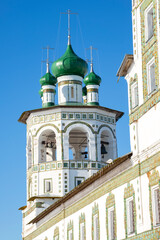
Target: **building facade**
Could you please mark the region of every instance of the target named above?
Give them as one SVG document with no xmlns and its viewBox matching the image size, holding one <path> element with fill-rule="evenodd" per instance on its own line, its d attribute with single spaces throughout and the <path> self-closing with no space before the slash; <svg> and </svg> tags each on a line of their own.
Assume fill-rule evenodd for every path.
<svg viewBox="0 0 160 240">
<path fill-rule="evenodd" d="M 27 146 L 26 150 L 27 160 L 27 205 L 21 208 L 23 216 L 23 222 L 22 239 L 27 240 L 74 240 L 88 240 L 141 239 L 160 239 L 160 190 L 160 139 L 159 135 L 160 129 L 160 113 L 159 62 L 159 42 L 160 0 L 133 0 L 132 5 L 133 37 L 133 55 L 126 55 L 117 73 L 119 77 L 124 76 L 128 84 L 131 153 L 118 158 L 117 153 L 116 128 L 116 122 L 123 116 L 122 112 L 100 106 L 98 90 L 102 79 L 94 73 L 92 63 L 90 73 L 86 76 L 88 64 L 75 54 L 71 45 L 70 36 L 65 54 L 51 65 L 51 75 L 48 63 L 46 73 L 40 80 L 41 87 L 40 94 L 42 101 L 42 108 L 24 112 L 18 121 L 27 124 Z M 55 106 L 55 88 L 58 84 L 58 104 Z M 83 82 L 85 86 L 81 87 Z"/>
</svg>

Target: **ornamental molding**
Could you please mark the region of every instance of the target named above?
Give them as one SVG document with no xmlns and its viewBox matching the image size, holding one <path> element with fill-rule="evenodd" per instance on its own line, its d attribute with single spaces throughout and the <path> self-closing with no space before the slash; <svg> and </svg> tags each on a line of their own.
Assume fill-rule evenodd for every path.
<svg viewBox="0 0 160 240">
<path fill-rule="evenodd" d="M 94 216 L 97 215 L 98 219 L 98 230 L 99 240 L 100 238 L 100 225 L 99 212 L 99 208 L 98 203 L 94 203 L 94 206 L 92 208 L 92 240 L 96 239 L 94 237 L 94 226 L 95 228 L 94 223 Z"/>
<path fill-rule="evenodd" d="M 136 208 L 135 193 L 132 183 L 131 186 L 129 182 L 127 185 L 127 186 L 124 191 L 124 222 L 125 230 L 126 240 L 128 237 L 128 228 L 127 213 L 127 206 L 126 199 L 130 197 L 133 197 L 133 202 L 134 218 L 134 223 L 135 235 L 137 235 L 137 213 Z"/>
<path fill-rule="evenodd" d="M 148 173 L 149 180 L 149 184 L 151 187 L 155 185 L 158 185 L 160 181 L 160 175 L 158 170 L 154 169 L 151 174 L 151 172 Z"/>
<path fill-rule="evenodd" d="M 58 87 L 71 84 L 82 85 L 82 82 L 77 80 L 65 80 L 67 81 L 62 81 L 58 83 Z"/>
<path fill-rule="evenodd" d="M 73 229 L 74 231 L 73 226 L 73 221 L 69 220 L 71 221 L 67 224 L 67 240 L 69 240 L 69 231 L 72 230 L 72 240 L 74 240 L 74 233 Z"/>
<path fill-rule="evenodd" d="M 115 198 L 114 194 L 110 193 L 109 194 L 106 200 L 106 208 L 109 208 L 115 205 Z"/>
<path fill-rule="evenodd" d="M 53 122 L 61 120 L 81 120 L 95 120 L 99 122 L 105 122 L 110 124 L 115 125 L 115 117 L 110 116 L 96 113 L 94 112 L 86 112 L 88 113 L 80 112 L 56 112 L 58 113 L 36 116 L 32 117 L 28 123 L 27 126 L 31 127 L 31 126 L 39 124 L 46 123 L 50 124 L 50 122 Z"/>
<path fill-rule="evenodd" d="M 79 240 L 81 240 L 81 224 L 84 223 L 84 236 L 83 240 L 86 240 L 86 226 L 85 213 L 81 213 L 81 215 L 79 217 Z"/>
<path fill-rule="evenodd" d="M 109 239 L 109 232 L 108 217 L 108 212 L 109 208 L 113 207 L 114 209 L 114 239 L 116 240 L 117 238 L 117 226 L 116 213 L 116 209 L 115 198 L 114 194 L 113 194 L 110 192 L 106 200 L 106 225 L 107 239 Z"/>
<path fill-rule="evenodd" d="M 70 123 L 64 128 L 63 132 L 65 133 L 69 127 L 73 125 L 80 124 L 87 126 L 91 131 L 94 135 L 96 132 L 94 130 L 88 123 L 80 121 L 75 121 L 71 123 Z"/>
<path fill-rule="evenodd" d="M 54 231 L 54 236 L 53 240 L 55 240 L 55 237 L 58 237 L 58 240 L 59 240 L 59 227 L 56 227 Z"/>
<path fill-rule="evenodd" d="M 130 197 L 134 195 L 135 191 L 134 192 L 133 184 L 129 185 L 131 184 L 128 184 L 124 191 L 124 197 L 125 199 Z"/>
<path fill-rule="evenodd" d="M 158 103 L 160 102 L 160 90 L 159 90 L 156 92 L 143 104 L 132 113 L 129 116 L 129 121 L 130 125 L 134 122 L 138 120 L 140 118 L 146 113 L 154 106 Z"/>
</svg>

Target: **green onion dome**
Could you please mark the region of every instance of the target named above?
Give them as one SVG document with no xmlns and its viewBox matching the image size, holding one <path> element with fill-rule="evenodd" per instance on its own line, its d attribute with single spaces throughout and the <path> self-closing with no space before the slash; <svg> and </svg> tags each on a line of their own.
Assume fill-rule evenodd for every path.
<svg viewBox="0 0 160 240">
<path fill-rule="evenodd" d="M 43 97 L 43 91 L 42 87 L 39 91 L 40 98 L 41 97 Z"/>
<path fill-rule="evenodd" d="M 56 85 L 57 81 L 55 77 L 49 72 L 47 72 L 44 76 L 40 78 L 40 82 L 41 86 L 50 85 Z"/>
<path fill-rule="evenodd" d="M 56 78 L 61 76 L 68 75 L 76 75 L 80 76 L 84 78 L 85 74 L 86 74 L 88 69 L 88 65 L 87 62 L 82 59 L 75 54 L 73 50 L 71 45 L 69 45 L 68 44 L 67 49 L 64 55 L 52 64 L 51 70 L 54 75 Z"/>
<path fill-rule="evenodd" d="M 82 95 L 85 96 L 87 95 L 87 89 L 85 85 L 82 89 Z"/>
<path fill-rule="evenodd" d="M 84 79 L 84 82 L 86 86 L 89 85 L 100 85 L 101 81 L 101 78 L 97 75 L 93 72 L 95 71 L 90 72 Z"/>
</svg>

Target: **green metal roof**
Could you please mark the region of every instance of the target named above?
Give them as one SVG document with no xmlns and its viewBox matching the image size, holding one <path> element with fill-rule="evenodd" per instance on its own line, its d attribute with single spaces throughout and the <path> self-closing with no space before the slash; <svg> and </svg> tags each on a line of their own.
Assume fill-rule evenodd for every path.
<svg viewBox="0 0 160 240">
<path fill-rule="evenodd" d="M 43 90 L 42 87 L 39 91 L 39 94 L 41 98 L 43 95 Z"/>
<path fill-rule="evenodd" d="M 57 81 L 55 77 L 49 72 L 47 72 L 44 76 L 40 78 L 40 82 L 41 86 L 48 85 L 56 85 Z"/>
<path fill-rule="evenodd" d="M 84 82 L 86 86 L 89 85 L 100 85 L 101 81 L 101 78 L 97 75 L 93 72 L 95 71 L 90 72 L 84 79 Z"/>
<path fill-rule="evenodd" d="M 87 62 L 82 59 L 75 54 L 73 50 L 71 45 L 69 45 L 68 44 L 67 49 L 64 55 L 52 64 L 51 70 L 54 75 L 56 78 L 61 76 L 68 75 L 76 75 L 80 76 L 84 78 L 85 74 L 86 74 L 88 69 L 88 65 Z"/>
</svg>

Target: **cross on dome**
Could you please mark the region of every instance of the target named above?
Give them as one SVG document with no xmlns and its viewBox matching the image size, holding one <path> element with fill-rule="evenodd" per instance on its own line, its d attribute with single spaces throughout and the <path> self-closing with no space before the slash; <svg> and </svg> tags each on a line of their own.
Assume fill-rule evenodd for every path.
<svg viewBox="0 0 160 240">
<path fill-rule="evenodd" d="M 63 12 L 60 14 L 68 14 L 68 45 L 71 45 L 71 41 L 70 28 L 70 15 L 72 14 L 76 14 L 76 15 L 79 13 L 75 13 L 71 12 L 71 11 L 69 8 L 67 12 Z"/>
</svg>

